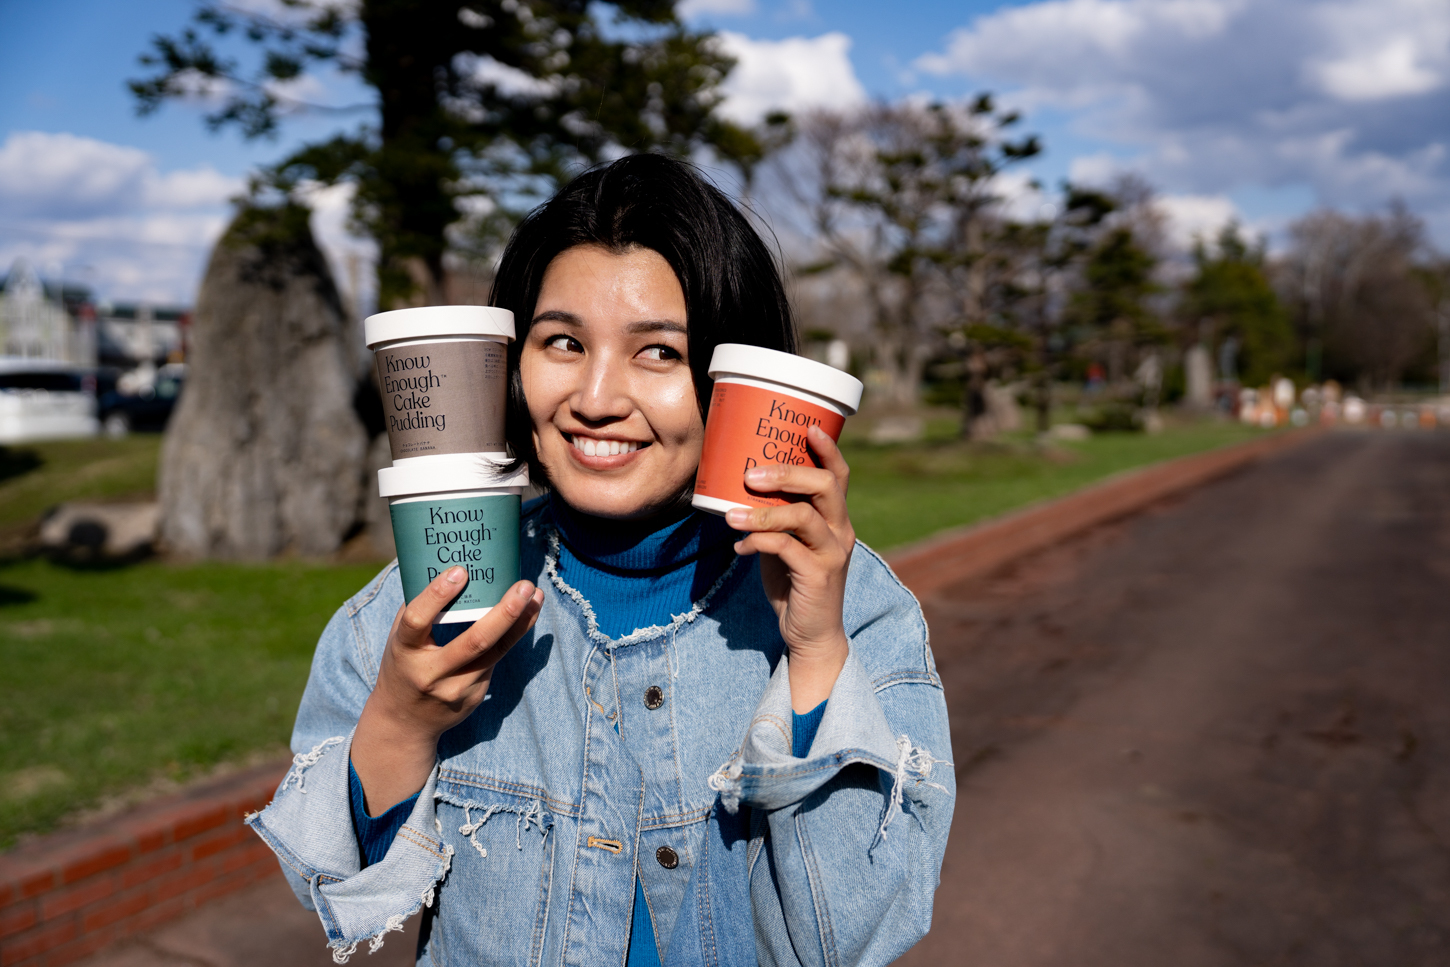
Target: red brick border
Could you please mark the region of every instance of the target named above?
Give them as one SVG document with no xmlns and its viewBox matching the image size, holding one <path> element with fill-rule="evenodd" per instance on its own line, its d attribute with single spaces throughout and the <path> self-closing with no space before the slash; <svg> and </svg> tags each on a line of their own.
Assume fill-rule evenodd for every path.
<svg viewBox="0 0 1450 967">
<path fill-rule="evenodd" d="M 117 940 L 179 916 L 212 899 L 280 872 L 274 854 L 240 821 L 244 815 L 268 803 L 288 764 L 275 761 L 146 805 L 89 829 L 47 837 L 0 856 L 0 967 L 52 967 L 73 962 Z"/>
<path fill-rule="evenodd" d="M 986 522 L 939 534 L 887 555 L 887 560 L 902 581 L 921 599 L 955 583 L 987 574 L 1023 556 L 1043 549 L 1093 527 L 1140 511 L 1156 501 L 1195 488 L 1230 473 L 1262 457 L 1311 438 L 1323 432 L 1319 427 L 1285 432 L 1199 454 L 1177 458 L 1114 476 L 1061 498 L 1050 500 Z"/>
</svg>

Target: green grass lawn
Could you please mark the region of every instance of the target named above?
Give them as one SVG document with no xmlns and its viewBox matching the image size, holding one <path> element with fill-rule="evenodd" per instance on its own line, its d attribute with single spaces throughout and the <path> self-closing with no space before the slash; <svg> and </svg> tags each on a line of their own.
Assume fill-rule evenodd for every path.
<svg viewBox="0 0 1450 967">
<path fill-rule="evenodd" d="M 81 500 L 144 498 L 154 493 L 157 462 L 162 438 L 159 434 L 137 434 L 118 440 L 100 438 L 0 446 L 0 542 L 24 529 L 48 508 L 64 501 Z"/>
<path fill-rule="evenodd" d="M 218 764 L 285 747 L 316 639 L 332 612 L 375 573 L 377 564 L 344 565 L 292 562 L 263 565 L 146 563 L 111 569 L 77 569 L 34 558 L 0 559 L 0 849 L 24 834 L 44 831 L 66 816 L 165 778 L 184 780 Z M 932 421 L 926 441 L 877 447 L 848 438 L 844 448 L 854 470 L 849 504 L 861 538 L 882 550 L 1078 488 L 1117 471 L 1242 440 L 1256 433 L 1236 425 L 1204 423 L 1173 427 L 1161 435 L 1107 435 L 1043 450 L 1024 437 L 986 446 L 957 443 L 952 419 Z M 89 440 L 0 449 L 0 535 L 20 533 L 47 507 L 64 500 L 136 497 L 152 493 L 159 437 L 138 435 L 121 441 Z"/>
<path fill-rule="evenodd" d="M 284 753 L 317 637 L 332 612 L 375 573 L 378 565 L 325 566 L 291 563 L 256 566 L 212 563 L 184 566 L 150 563 L 112 570 L 73 570 L 41 560 L 26 560 L 0 568 L 0 849 L 22 832 L 44 830 L 63 815 L 160 776 L 183 779 L 208 766 L 269 748 Z"/>
<path fill-rule="evenodd" d="M 1025 437 L 986 444 L 968 444 L 955 439 L 955 420 L 932 421 L 923 442 L 881 447 L 847 439 L 842 448 L 853 470 L 848 502 L 858 537 L 877 550 L 888 550 L 923 538 L 943 529 L 969 524 L 1039 501 L 1068 493 L 1120 471 L 1249 439 L 1264 432 L 1235 423 L 1204 422 L 1175 425 L 1157 435 L 1130 433 L 1097 435 L 1082 442 L 1058 442 L 1045 451 Z"/>
</svg>

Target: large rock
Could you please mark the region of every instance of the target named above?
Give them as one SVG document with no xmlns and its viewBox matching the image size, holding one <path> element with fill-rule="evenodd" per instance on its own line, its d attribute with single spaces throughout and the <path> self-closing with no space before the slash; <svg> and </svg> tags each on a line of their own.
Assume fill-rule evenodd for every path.
<svg viewBox="0 0 1450 967">
<path fill-rule="evenodd" d="M 187 385 L 163 444 L 159 486 L 162 540 L 169 550 L 187 556 L 258 560 L 283 554 L 320 555 L 334 551 L 356 522 L 367 436 L 351 404 L 356 378 L 341 301 L 325 260 L 312 237 L 306 208 L 289 205 L 276 208 L 244 207 L 215 248 L 200 291 L 192 328 Z"/>
</svg>

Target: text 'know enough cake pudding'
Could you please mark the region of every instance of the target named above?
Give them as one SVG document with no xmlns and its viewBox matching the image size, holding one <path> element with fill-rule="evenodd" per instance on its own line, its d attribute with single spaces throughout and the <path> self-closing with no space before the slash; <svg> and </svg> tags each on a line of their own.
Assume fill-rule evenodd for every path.
<svg viewBox="0 0 1450 967">
<path fill-rule="evenodd" d="M 743 475 L 749 468 L 771 464 L 815 466 L 806 438 L 810 426 L 818 425 L 834 440 L 838 440 L 846 417 L 858 410 L 864 385 L 848 374 L 827 365 L 789 353 L 741 344 L 720 344 L 713 353 L 707 373 L 715 380 L 692 504 L 697 508 L 722 515 L 732 508 L 783 505 L 791 501 L 787 496 L 757 493 L 746 488 Z"/>
<path fill-rule="evenodd" d="M 369 316 L 364 323 L 366 343 L 375 352 L 376 372 L 394 464 L 411 459 L 461 453 L 496 453 L 505 451 L 505 407 L 507 384 L 507 344 L 515 338 L 513 314 L 508 310 L 485 306 L 433 306 L 390 311 Z"/>
<path fill-rule="evenodd" d="M 454 565 L 466 567 L 469 577 L 461 593 L 434 619 L 434 624 L 469 623 L 485 615 L 519 579 L 519 530 L 521 495 L 529 480 L 526 466 L 510 472 L 506 455 L 458 454 L 378 470 L 380 496 L 388 498 L 405 600 L 411 601 L 434 579 Z"/>
</svg>

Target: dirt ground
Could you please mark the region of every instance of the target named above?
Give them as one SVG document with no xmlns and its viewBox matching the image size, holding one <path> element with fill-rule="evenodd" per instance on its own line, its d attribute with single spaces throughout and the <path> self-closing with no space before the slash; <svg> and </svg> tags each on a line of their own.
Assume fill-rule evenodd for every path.
<svg viewBox="0 0 1450 967">
<path fill-rule="evenodd" d="M 945 590 L 925 603 L 951 710 L 960 793 L 932 931 L 901 963 L 985 967 L 1223 967 L 1242 965 L 1446 965 L 1450 953 L 1450 433 L 1327 434 L 1174 502 L 1016 565 L 1010 572 Z M 285 967 L 330 963 L 313 915 L 300 911 L 279 877 L 89 961 L 90 967 L 257 964 Z M 412 938 L 394 937 L 368 964 L 406 962 Z"/>
<path fill-rule="evenodd" d="M 1450 963 L 1450 461 L 1450 434 L 1340 434 L 1319 438 L 1155 511 L 1020 564 L 1010 574 L 943 592 L 926 604 L 936 655 L 948 694 L 960 791 L 932 932 L 902 963 L 1029 967 L 1296 965 L 1442 965 Z"/>
</svg>

